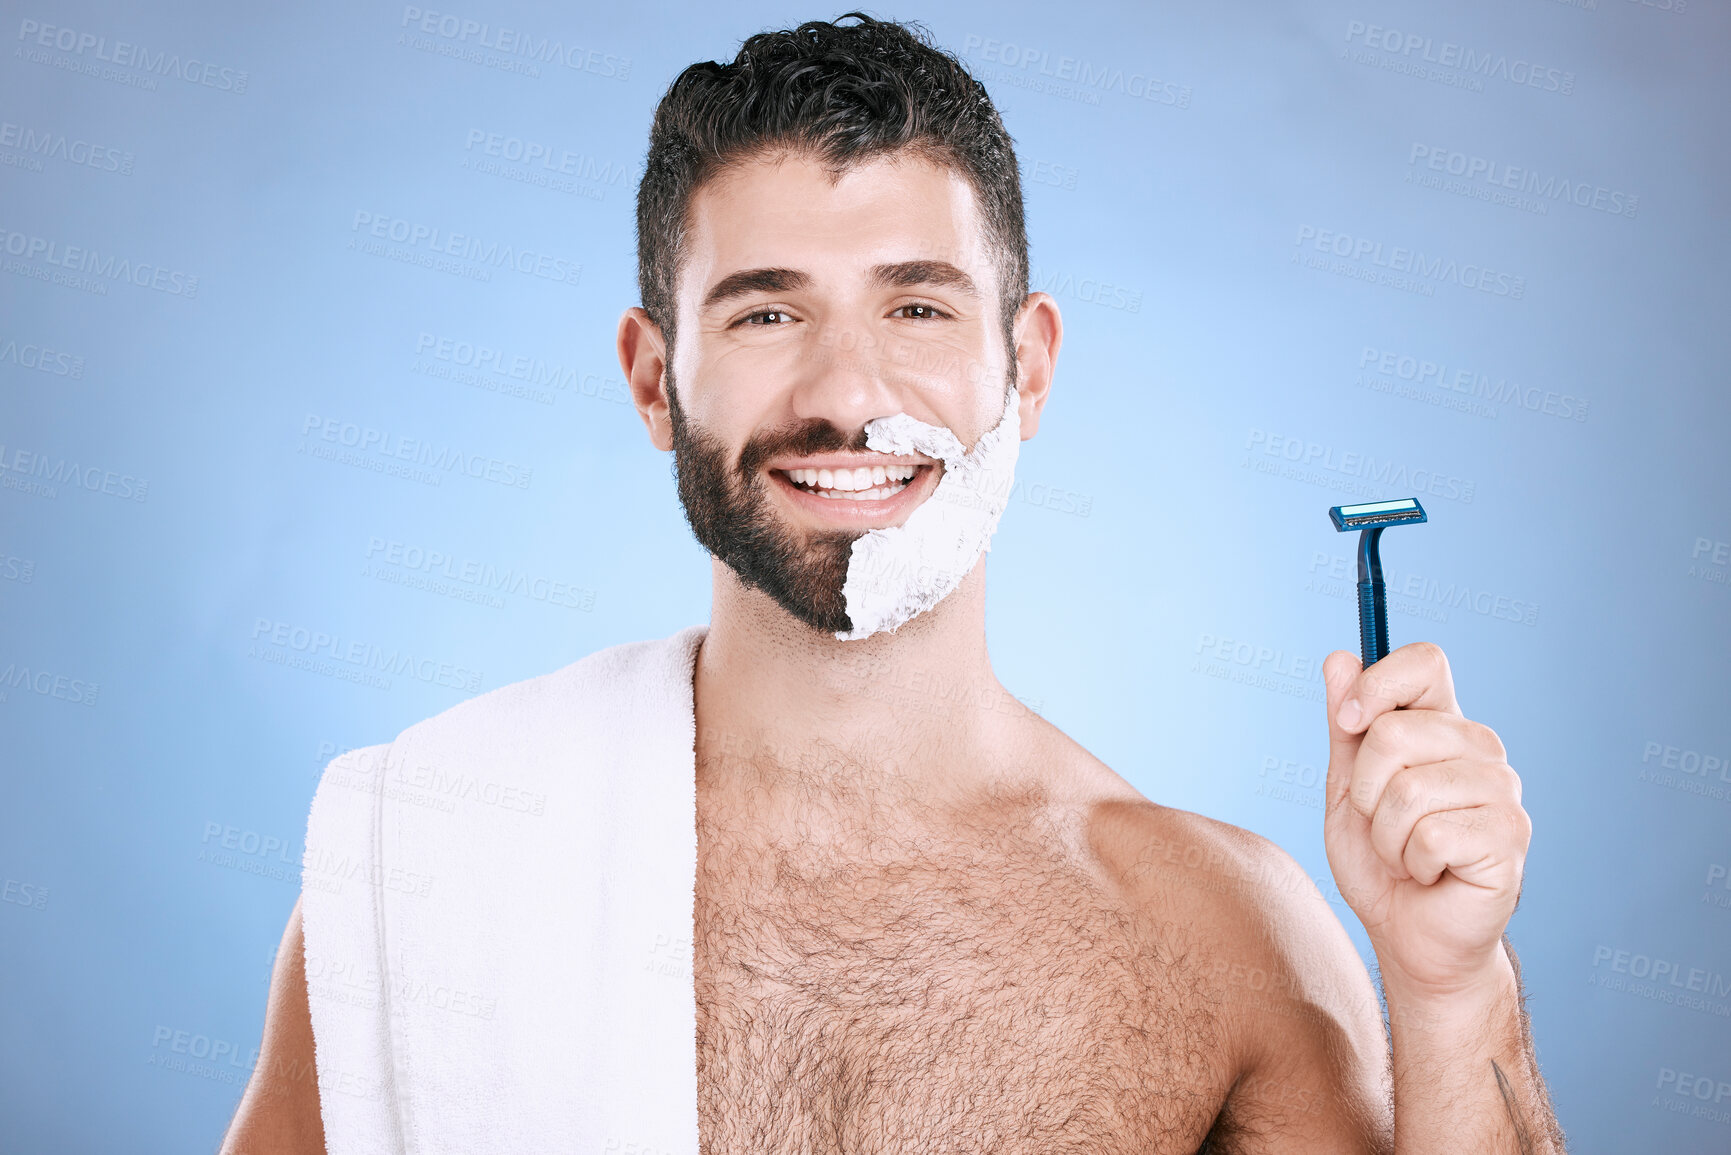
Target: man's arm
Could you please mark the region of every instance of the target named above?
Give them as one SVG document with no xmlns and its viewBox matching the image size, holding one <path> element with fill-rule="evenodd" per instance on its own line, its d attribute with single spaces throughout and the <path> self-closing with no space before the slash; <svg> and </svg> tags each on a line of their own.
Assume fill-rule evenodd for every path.
<svg viewBox="0 0 1731 1155">
<path fill-rule="evenodd" d="M 1393 1048 L 1396 1152 L 1469 1149 L 1535 1155 L 1563 1152 L 1564 1140 L 1535 1060 L 1516 956 L 1504 943 L 1503 964 L 1495 968 L 1482 988 L 1444 999 L 1394 986 L 1384 979 Z"/>
<path fill-rule="evenodd" d="M 259 1058 L 221 1148 L 220 1155 L 326 1155 L 317 1081 L 312 1026 L 306 980 L 300 902 L 298 898 L 287 924 L 274 965 Z"/>
<path fill-rule="evenodd" d="M 1513 983 L 1508 989 L 1488 988 L 1477 1010 L 1464 1000 L 1416 1001 L 1398 987 L 1389 996 L 1393 1056 L 1372 980 L 1335 912 L 1290 855 L 1261 837 L 1196 816 L 1169 812 L 1154 859 L 1185 862 L 1179 895 L 1194 895 L 1208 907 L 1174 912 L 1187 926 L 1209 926 L 1212 937 L 1196 942 L 1194 954 L 1206 978 L 1201 991 L 1221 1016 L 1233 1081 L 1205 1150 L 1208 1155 L 1383 1155 L 1393 1152 L 1562 1152 L 1562 1146 L 1536 1066 L 1518 994 L 1518 970 L 1512 951 L 1502 955 Z"/>
</svg>

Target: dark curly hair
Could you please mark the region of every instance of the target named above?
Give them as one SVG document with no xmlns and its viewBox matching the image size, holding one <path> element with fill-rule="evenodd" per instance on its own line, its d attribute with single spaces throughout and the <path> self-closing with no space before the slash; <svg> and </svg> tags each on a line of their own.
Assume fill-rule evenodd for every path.
<svg viewBox="0 0 1731 1155">
<path fill-rule="evenodd" d="M 795 29 L 760 33 L 745 39 L 732 63 L 702 62 L 689 66 L 672 82 L 656 109 L 636 206 L 639 289 L 643 307 L 671 344 L 674 338 L 676 276 L 684 248 L 690 199 L 705 180 L 770 150 L 788 149 L 816 157 L 837 177 L 853 164 L 903 149 L 964 174 L 974 190 L 999 268 L 1002 324 L 1008 347 L 1013 319 L 1028 290 L 1029 260 L 1020 178 L 1012 141 L 985 89 L 953 54 L 935 48 L 925 28 L 848 12 L 834 22 L 808 21 Z"/>
</svg>

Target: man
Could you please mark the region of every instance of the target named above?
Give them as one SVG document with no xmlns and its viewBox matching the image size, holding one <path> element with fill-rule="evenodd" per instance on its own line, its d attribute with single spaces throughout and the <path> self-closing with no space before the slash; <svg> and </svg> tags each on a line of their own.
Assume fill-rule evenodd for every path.
<svg viewBox="0 0 1731 1155">
<path fill-rule="evenodd" d="M 1501 935 L 1517 900 L 1530 827 L 1500 741 L 1461 714 L 1441 651 L 1408 645 L 1365 671 L 1344 651 L 1326 661 L 1329 762 L 1325 840 L 1336 882 L 1375 946 L 1390 1028 L 1346 932 L 1286 854 L 1248 832 L 1154 803 L 1002 690 L 985 651 L 983 559 L 1018 441 L 1037 432 L 1063 333 L 1053 299 L 1027 290 L 1026 238 L 1012 146 L 982 87 L 904 26 L 853 17 L 750 38 L 732 64 L 688 68 L 658 107 L 638 206 L 641 306 L 621 318 L 617 351 L 653 444 L 672 453 L 687 520 L 714 558 L 711 626 L 621 649 L 477 699 L 327 771 L 309 828 L 307 882 L 278 959 L 261 1056 L 224 1150 L 560 1150 L 1138 1152 L 1531 1152 L 1563 1149 L 1527 1035 L 1516 962 Z M 473 809 L 445 826 L 391 794 L 387 777 L 426 763 L 438 773 L 515 775 L 570 791 L 570 834 Z M 615 944 L 650 937 L 640 907 L 689 918 L 689 971 L 676 926 L 631 967 L 606 961 Z M 371 854 L 362 889 L 342 891 L 314 865 L 333 852 Z M 560 729 L 603 697 L 619 712 L 641 697 L 662 713 Z M 455 973 L 498 994 L 454 994 L 424 977 Z M 332 974 L 366 974 L 353 999 L 332 987 Z"/>
</svg>

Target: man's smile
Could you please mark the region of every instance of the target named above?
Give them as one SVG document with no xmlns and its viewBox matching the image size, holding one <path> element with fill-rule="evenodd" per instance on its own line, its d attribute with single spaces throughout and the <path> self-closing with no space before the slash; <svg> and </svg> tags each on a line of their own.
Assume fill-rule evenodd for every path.
<svg viewBox="0 0 1731 1155">
<path fill-rule="evenodd" d="M 892 496 L 912 480 L 918 467 L 911 465 L 893 464 L 830 469 L 811 468 L 784 470 L 784 475 L 796 485 L 821 497 L 857 500 L 876 500 Z"/>
<path fill-rule="evenodd" d="M 775 490 L 784 495 L 799 512 L 828 524 L 870 529 L 899 524 L 931 493 L 942 470 L 941 463 L 879 455 L 825 454 L 780 461 L 767 470 Z"/>
</svg>

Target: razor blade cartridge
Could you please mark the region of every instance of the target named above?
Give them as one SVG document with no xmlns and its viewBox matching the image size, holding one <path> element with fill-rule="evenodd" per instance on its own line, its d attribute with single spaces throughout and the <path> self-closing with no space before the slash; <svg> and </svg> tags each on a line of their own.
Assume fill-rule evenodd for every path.
<svg viewBox="0 0 1731 1155">
<path fill-rule="evenodd" d="M 1342 532 L 1401 524 L 1426 522 L 1427 516 L 1417 499 L 1407 498 L 1372 503 L 1332 507 L 1329 512 L 1336 529 Z"/>
</svg>

